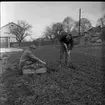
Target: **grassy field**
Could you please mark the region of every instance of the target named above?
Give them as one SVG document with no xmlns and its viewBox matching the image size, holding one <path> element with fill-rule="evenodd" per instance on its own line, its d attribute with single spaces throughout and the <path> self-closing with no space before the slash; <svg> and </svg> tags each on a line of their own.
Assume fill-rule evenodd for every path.
<svg viewBox="0 0 105 105">
<path fill-rule="evenodd" d="M 6 97 L 4 98 L 8 99 L 3 102 L 3 98 L 1 101 L 2 104 L 0 104 L 1 105 L 104 105 L 105 100 L 104 97 L 104 90 L 103 85 L 105 84 L 104 81 L 104 68 L 103 63 L 105 62 L 104 58 L 104 48 L 99 46 L 95 47 L 75 47 L 72 52 L 72 56 L 71 58 L 76 67 L 76 69 L 64 68 L 66 67 L 59 68 L 57 64 L 57 61 L 59 57 L 59 47 L 43 46 L 45 47 L 39 47 L 35 52 L 35 54 L 43 60 L 47 62 L 51 69 L 55 69 L 56 71 L 57 72 L 46 73 L 41 75 L 25 76 L 20 76 L 18 73 L 18 68 L 8 69 L 3 75 L 1 81 L 2 79 L 3 86 L 1 86 L 1 97 Z M 14 53 L 9 60 L 9 64 L 8 62 L 9 67 L 13 67 L 14 63 L 17 64 L 19 60 L 19 58 L 22 52 L 20 53 Z"/>
</svg>

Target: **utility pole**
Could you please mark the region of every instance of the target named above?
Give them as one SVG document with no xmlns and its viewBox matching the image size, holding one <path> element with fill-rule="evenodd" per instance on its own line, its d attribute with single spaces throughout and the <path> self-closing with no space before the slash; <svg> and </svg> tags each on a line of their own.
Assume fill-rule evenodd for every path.
<svg viewBox="0 0 105 105">
<path fill-rule="evenodd" d="M 80 30 L 81 22 L 81 9 L 79 9 L 79 41 L 80 43 L 80 38 L 81 34 Z"/>
</svg>

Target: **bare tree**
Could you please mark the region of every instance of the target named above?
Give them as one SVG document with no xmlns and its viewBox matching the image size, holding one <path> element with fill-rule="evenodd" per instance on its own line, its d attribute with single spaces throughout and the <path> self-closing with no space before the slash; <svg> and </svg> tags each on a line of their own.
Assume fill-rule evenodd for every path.
<svg viewBox="0 0 105 105">
<path fill-rule="evenodd" d="M 53 33 L 55 37 L 59 35 L 63 29 L 63 27 L 62 23 L 58 22 L 56 23 L 54 23 L 52 29 Z"/>
<path fill-rule="evenodd" d="M 81 20 L 80 29 L 81 34 L 82 34 L 91 28 L 92 28 L 92 25 L 90 21 L 86 18 L 82 18 Z M 74 28 L 75 28 L 76 31 L 78 31 L 79 25 L 79 21 L 77 21 Z"/>
<path fill-rule="evenodd" d="M 102 17 L 97 20 L 97 24 L 95 25 L 103 27 L 105 26 L 105 13 Z"/>
<path fill-rule="evenodd" d="M 14 27 L 9 27 L 10 31 L 10 33 L 16 36 L 16 39 L 19 45 L 20 45 L 20 44 L 27 36 L 31 35 L 31 30 L 29 30 L 33 27 L 26 22 L 27 21 L 22 21 L 18 20 L 18 24 Z"/>
<path fill-rule="evenodd" d="M 63 30 L 63 24 L 59 22 L 55 23 L 54 23 L 52 28 L 54 36 L 53 41 L 54 39 L 57 45 L 58 40 L 56 39 L 59 38 L 60 35 Z"/>
<path fill-rule="evenodd" d="M 49 26 L 47 26 L 44 33 L 44 37 L 47 39 L 51 40 L 52 44 L 54 44 L 54 38 L 59 35 L 63 28 L 62 25 L 62 23 L 58 22 L 57 23 L 53 23 Z"/>
<path fill-rule="evenodd" d="M 70 17 L 69 16 L 65 18 L 62 23 L 64 28 L 68 28 L 67 29 L 69 33 L 75 25 L 75 20 L 74 20 Z"/>
<path fill-rule="evenodd" d="M 52 24 L 51 26 L 47 26 L 45 29 L 44 36 L 44 40 L 45 38 L 50 40 L 51 40 L 51 41 L 53 45 L 53 41 L 54 35 L 52 29 Z"/>
</svg>

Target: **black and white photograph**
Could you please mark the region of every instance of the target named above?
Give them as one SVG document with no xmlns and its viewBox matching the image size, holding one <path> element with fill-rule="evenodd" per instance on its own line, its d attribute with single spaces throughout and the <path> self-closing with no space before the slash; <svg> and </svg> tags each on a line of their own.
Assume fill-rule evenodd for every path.
<svg viewBox="0 0 105 105">
<path fill-rule="evenodd" d="M 105 57 L 105 2 L 99 1 L 39 1 L 4 1 L 6 2 L 1 1 L 0 4 L 0 105 L 105 105 Z"/>
</svg>

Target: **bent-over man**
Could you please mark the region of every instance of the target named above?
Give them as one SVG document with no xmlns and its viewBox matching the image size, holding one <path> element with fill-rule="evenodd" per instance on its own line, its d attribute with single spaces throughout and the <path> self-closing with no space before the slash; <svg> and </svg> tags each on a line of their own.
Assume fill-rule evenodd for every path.
<svg viewBox="0 0 105 105">
<path fill-rule="evenodd" d="M 59 38 L 60 46 L 60 64 L 62 59 L 63 59 L 63 55 L 65 54 L 65 65 L 69 64 L 68 63 L 68 59 L 70 59 L 70 53 L 73 47 L 73 41 L 72 34 L 67 33 L 66 31 L 62 31 Z"/>
<path fill-rule="evenodd" d="M 73 47 L 74 43 L 73 39 L 72 34 L 68 33 L 66 27 L 65 29 L 63 28 L 64 29 L 60 32 L 61 33 L 54 38 L 55 40 L 57 38 L 60 43 L 60 57 L 59 62 L 61 67 L 61 62 L 63 58 L 63 55 L 65 55 L 65 64 L 67 67 L 68 61 L 69 59 L 70 61 L 70 53 Z"/>
</svg>

